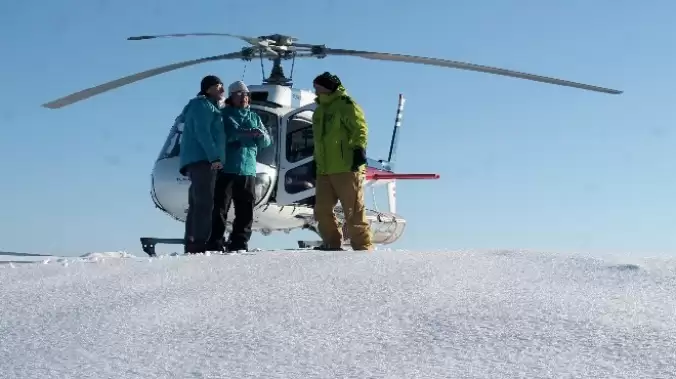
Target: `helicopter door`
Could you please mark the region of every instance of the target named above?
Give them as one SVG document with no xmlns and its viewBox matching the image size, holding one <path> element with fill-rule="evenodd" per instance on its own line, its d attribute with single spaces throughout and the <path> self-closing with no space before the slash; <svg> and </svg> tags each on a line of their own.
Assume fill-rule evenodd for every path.
<svg viewBox="0 0 676 379">
<path fill-rule="evenodd" d="M 294 203 L 303 203 L 303 200 L 308 200 L 315 195 L 315 181 L 312 177 L 312 165 L 314 148 L 312 126 L 312 116 L 317 105 L 313 102 L 290 112 L 282 116 L 280 124 L 280 142 L 279 146 L 280 164 L 277 186 L 276 202 L 281 205 L 286 205 Z"/>
</svg>

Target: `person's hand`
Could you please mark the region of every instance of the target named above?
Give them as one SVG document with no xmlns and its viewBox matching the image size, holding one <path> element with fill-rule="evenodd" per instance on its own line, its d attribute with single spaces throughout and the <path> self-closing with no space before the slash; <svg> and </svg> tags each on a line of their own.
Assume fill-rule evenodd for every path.
<svg viewBox="0 0 676 379">
<path fill-rule="evenodd" d="M 211 169 L 214 170 L 221 170 L 223 167 L 222 163 L 219 161 L 215 161 L 211 163 Z"/>
<path fill-rule="evenodd" d="M 366 157 L 366 153 L 364 149 L 362 148 L 355 148 L 353 151 L 353 158 L 352 171 L 356 172 L 357 170 L 358 172 L 359 167 L 367 162 Z"/>
<path fill-rule="evenodd" d="M 249 136 L 254 138 L 262 136 L 263 132 L 258 129 L 250 129 L 252 130 L 248 130 L 244 131 L 245 134 Z"/>
</svg>

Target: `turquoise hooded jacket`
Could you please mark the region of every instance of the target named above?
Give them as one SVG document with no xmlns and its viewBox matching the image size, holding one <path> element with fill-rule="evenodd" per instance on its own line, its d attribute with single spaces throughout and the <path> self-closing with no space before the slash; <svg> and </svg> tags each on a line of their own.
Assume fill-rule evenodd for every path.
<svg viewBox="0 0 676 379">
<path fill-rule="evenodd" d="M 227 142 L 227 149 L 223 172 L 237 175 L 252 176 L 256 175 L 257 150 L 267 148 L 271 143 L 271 139 L 258 114 L 253 111 L 248 107 L 244 108 L 240 108 L 227 106 L 221 110 L 223 117 L 223 121 Z"/>
<path fill-rule="evenodd" d="M 198 162 L 212 162 L 219 161 L 224 163 L 225 159 L 226 141 L 226 136 L 224 131 L 221 111 L 218 107 L 216 102 L 202 95 L 200 95 L 190 100 L 183 110 L 179 117 L 184 124 L 179 155 L 181 173 L 185 175 L 185 167 L 190 164 Z"/>
</svg>

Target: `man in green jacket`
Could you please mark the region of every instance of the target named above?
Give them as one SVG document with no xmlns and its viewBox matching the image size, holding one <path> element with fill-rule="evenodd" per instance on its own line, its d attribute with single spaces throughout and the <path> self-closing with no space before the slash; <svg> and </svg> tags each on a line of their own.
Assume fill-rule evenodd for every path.
<svg viewBox="0 0 676 379">
<path fill-rule="evenodd" d="M 355 250 L 373 250 L 369 227 L 365 213 L 363 184 L 365 170 L 368 127 L 361 107 L 348 95 L 339 78 L 328 71 L 314 78 L 313 85 L 317 96 L 316 101 L 318 105 L 313 115 L 314 157 L 316 180 L 316 192 L 314 214 L 323 243 L 319 250 L 340 250 L 343 236 L 334 213 L 334 208 L 339 200 L 342 206 L 351 246 Z"/>
</svg>

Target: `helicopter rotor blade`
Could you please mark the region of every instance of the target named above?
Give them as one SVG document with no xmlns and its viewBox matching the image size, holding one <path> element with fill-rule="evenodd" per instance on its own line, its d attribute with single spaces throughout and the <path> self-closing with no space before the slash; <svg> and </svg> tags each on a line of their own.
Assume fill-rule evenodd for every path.
<svg viewBox="0 0 676 379">
<path fill-rule="evenodd" d="M 120 78 L 106 83 L 77 92 L 41 105 L 46 108 L 54 109 L 61 108 L 66 106 L 86 99 L 105 92 L 145 79 L 168 72 L 190 66 L 213 61 L 241 58 L 242 54 L 240 51 L 231 53 L 208 57 L 175 63 L 155 68 Z"/>
<path fill-rule="evenodd" d="M 222 33 L 178 33 L 176 34 L 150 35 L 136 36 L 128 37 L 127 40 L 144 40 L 160 38 L 190 37 L 193 36 L 222 36 L 236 38 L 244 41 L 252 45 L 256 46 L 260 44 L 266 42 L 256 38 L 232 34 Z"/>
<path fill-rule="evenodd" d="M 323 53 L 330 55 L 356 56 L 368 59 L 424 64 L 487 73 L 530 80 L 557 85 L 572 87 L 587 90 L 611 94 L 620 94 L 624 92 L 622 91 L 606 88 L 554 78 L 520 72 L 499 68 L 443 59 L 399 54 L 364 51 L 341 49 L 323 48 Z"/>
</svg>

